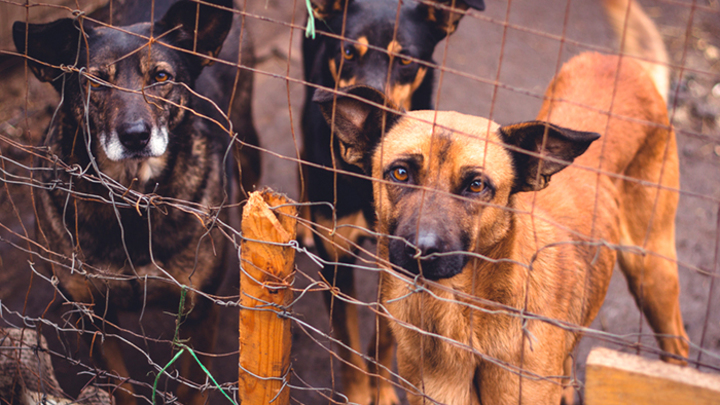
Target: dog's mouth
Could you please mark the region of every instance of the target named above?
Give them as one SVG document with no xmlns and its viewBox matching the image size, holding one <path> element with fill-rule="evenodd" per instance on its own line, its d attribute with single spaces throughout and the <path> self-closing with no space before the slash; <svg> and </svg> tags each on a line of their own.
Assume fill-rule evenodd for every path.
<svg viewBox="0 0 720 405">
<path fill-rule="evenodd" d="M 423 278 L 434 281 L 449 278 L 461 273 L 468 260 L 468 256 L 461 251 L 448 249 L 424 249 L 415 245 L 410 243 L 406 239 L 395 238 L 390 241 L 389 246 L 389 260 L 393 265 L 406 271 L 412 275 L 421 275 Z"/>
</svg>

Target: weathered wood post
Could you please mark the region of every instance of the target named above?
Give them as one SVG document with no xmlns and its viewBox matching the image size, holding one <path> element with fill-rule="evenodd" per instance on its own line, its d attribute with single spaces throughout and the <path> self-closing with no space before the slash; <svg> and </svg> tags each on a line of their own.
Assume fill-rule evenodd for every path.
<svg viewBox="0 0 720 405">
<path fill-rule="evenodd" d="M 266 189 L 252 193 L 243 211 L 241 230 L 244 239 L 241 248 L 239 347 L 239 399 L 243 405 L 261 404 L 266 405 L 270 403 L 282 405 L 289 404 L 289 389 L 284 385 L 289 377 L 291 338 L 290 320 L 281 316 L 293 299 L 292 289 L 295 250 L 291 247 L 281 246 L 295 239 L 297 209 L 286 196 Z"/>
<path fill-rule="evenodd" d="M 684 367 L 644 358 L 636 355 L 618 352 L 607 348 L 594 348 L 589 355 L 586 364 L 585 400 L 586 405 L 671 405 L 682 404 L 705 405 L 720 405 L 720 375 L 701 372 L 690 367 Z"/>
</svg>

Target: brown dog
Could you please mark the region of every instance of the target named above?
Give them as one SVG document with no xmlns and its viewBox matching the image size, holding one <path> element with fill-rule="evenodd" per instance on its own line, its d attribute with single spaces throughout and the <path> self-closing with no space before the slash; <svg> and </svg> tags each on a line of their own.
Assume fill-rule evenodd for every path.
<svg viewBox="0 0 720 405">
<path fill-rule="evenodd" d="M 336 97 L 335 122 L 349 162 L 360 165 L 373 177 L 380 261 L 395 270 L 383 273 L 382 301 L 392 318 L 391 328 L 398 342 L 398 365 L 412 403 L 423 403 L 424 397 L 445 404 L 560 403 L 571 364 L 570 353 L 601 307 L 616 260 L 627 277 L 630 288 L 657 335 L 663 359 L 683 364 L 689 350 L 680 312 L 673 222 L 678 200 L 678 161 L 674 134 L 669 124 L 665 103 L 650 75 L 636 61 L 589 53 L 576 57 L 566 64 L 550 86 L 537 120 L 503 127 L 487 119 L 450 112 L 421 111 L 404 114 L 384 111 L 385 96 L 371 89 L 355 87 L 344 97 L 326 93 L 315 97 L 329 116 Z M 373 106 L 358 98 L 374 100 Z"/>
</svg>

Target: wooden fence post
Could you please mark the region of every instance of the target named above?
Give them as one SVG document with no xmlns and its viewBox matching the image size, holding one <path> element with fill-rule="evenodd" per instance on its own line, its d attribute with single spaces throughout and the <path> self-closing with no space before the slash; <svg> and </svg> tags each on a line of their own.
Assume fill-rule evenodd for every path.
<svg viewBox="0 0 720 405">
<path fill-rule="evenodd" d="M 684 367 L 645 358 L 604 348 L 595 348 L 590 352 L 586 365 L 585 401 L 586 405 L 675 405 L 679 404 L 708 405 L 720 405 L 720 375 L 701 372 L 691 367 Z"/>
<path fill-rule="evenodd" d="M 290 319 L 280 316 L 293 299 L 292 289 L 295 251 L 292 247 L 279 246 L 295 239 L 297 209 L 286 196 L 265 189 L 251 193 L 248 202 L 243 211 L 241 230 L 244 239 L 241 248 L 239 348 L 239 399 L 243 405 L 260 404 L 266 405 L 270 403 L 282 405 L 289 404 L 289 389 L 284 385 L 289 378 L 291 335 Z"/>
</svg>

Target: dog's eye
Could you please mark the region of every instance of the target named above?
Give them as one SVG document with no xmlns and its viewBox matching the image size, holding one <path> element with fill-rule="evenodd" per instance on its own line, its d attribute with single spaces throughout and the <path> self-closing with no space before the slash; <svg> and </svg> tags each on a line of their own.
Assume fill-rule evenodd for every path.
<svg viewBox="0 0 720 405">
<path fill-rule="evenodd" d="M 154 78 L 156 82 L 164 82 L 170 79 L 170 74 L 166 72 L 162 71 L 158 71 L 155 75 Z"/>
<path fill-rule="evenodd" d="M 413 60 L 404 57 L 400 57 L 399 60 L 401 65 L 409 65 L 414 62 L 413 61 Z"/>
<path fill-rule="evenodd" d="M 355 54 L 354 48 L 351 46 L 347 46 L 343 47 L 343 55 L 344 59 L 348 60 L 352 60 L 354 58 Z"/>
<path fill-rule="evenodd" d="M 99 81 L 102 80 L 106 80 L 106 78 L 99 72 L 95 71 L 91 71 L 87 76 L 87 80 L 92 88 L 97 89 L 102 87 L 103 85 L 104 84 Z"/>
<path fill-rule="evenodd" d="M 391 173 L 393 180 L 400 182 L 407 182 L 409 178 L 409 175 L 408 170 L 402 167 L 397 167 L 393 169 Z"/>
<path fill-rule="evenodd" d="M 486 186 L 484 181 L 480 179 L 478 179 L 471 182 L 468 187 L 468 191 L 472 193 L 480 193 L 484 191 Z"/>
</svg>

